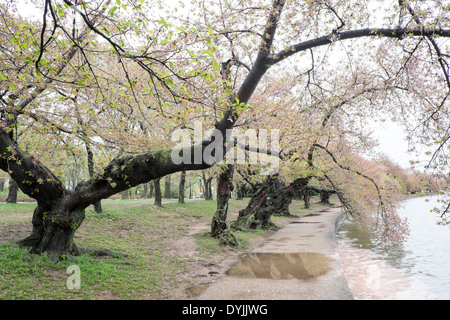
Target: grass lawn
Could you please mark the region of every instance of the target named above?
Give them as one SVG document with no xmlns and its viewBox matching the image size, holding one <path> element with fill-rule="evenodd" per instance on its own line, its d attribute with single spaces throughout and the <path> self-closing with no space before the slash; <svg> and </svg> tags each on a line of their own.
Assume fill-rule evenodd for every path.
<svg viewBox="0 0 450 320">
<path fill-rule="evenodd" d="M 209 237 L 209 226 L 216 207 L 216 201 L 188 200 L 186 204 L 178 204 L 174 199 L 160 208 L 153 206 L 153 199 L 141 199 L 139 200 L 102 200 L 104 214 L 96 214 L 91 207 L 87 209 L 85 220 L 77 232 L 75 238 L 76 244 L 86 252 L 78 257 L 67 257 L 64 261 L 53 262 L 44 255 L 29 254 L 27 250 L 18 248 L 13 242 L 29 234 L 34 203 L 0 204 L 0 299 L 13 300 L 24 300 L 111 299 L 187 299 L 185 288 L 204 282 L 226 270 L 228 263 L 263 240 L 272 231 L 238 232 L 234 233 L 240 242 L 239 248 L 232 248 L 220 245 L 218 241 Z M 237 212 L 247 204 L 248 200 L 230 200 L 229 221 L 236 219 Z M 79 289 L 68 289 L 74 274 L 66 272 L 70 266 L 78 267 L 81 285 Z M 296 215 L 309 212 L 299 203 L 291 207 L 291 213 Z M 287 224 L 288 218 L 274 217 L 273 221 L 278 225 Z"/>
</svg>

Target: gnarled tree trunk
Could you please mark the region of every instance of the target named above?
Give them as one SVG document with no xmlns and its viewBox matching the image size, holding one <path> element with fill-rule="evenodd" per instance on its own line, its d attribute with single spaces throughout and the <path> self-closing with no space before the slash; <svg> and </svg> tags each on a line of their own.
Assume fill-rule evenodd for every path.
<svg viewBox="0 0 450 320">
<path fill-rule="evenodd" d="M 228 204 L 233 188 L 233 184 L 232 182 L 234 167 L 233 165 L 227 165 L 224 171 L 220 175 L 218 179 L 217 192 L 217 209 L 212 220 L 211 227 L 211 236 L 215 238 L 220 238 L 223 243 L 230 245 L 236 246 L 238 242 L 234 235 L 231 233 L 227 219 L 228 208 Z"/>
<path fill-rule="evenodd" d="M 81 224 L 85 217 L 85 209 L 81 208 L 70 210 L 65 207 L 63 200 L 53 206 L 53 208 L 49 208 L 45 205 L 38 205 L 34 211 L 32 220 L 33 228 L 31 234 L 26 238 L 18 242 L 20 246 L 25 246 L 31 248 L 31 253 L 41 253 L 46 252 L 51 258 L 58 259 L 63 255 L 79 255 L 79 250 L 73 240 L 75 232 Z"/>
<path fill-rule="evenodd" d="M 270 195 L 271 188 L 276 184 L 277 177 L 274 176 L 267 179 L 260 188 L 254 195 L 246 208 L 240 211 L 234 227 L 248 228 L 252 229 L 261 228 L 265 229 L 277 227 L 271 222 L 271 216 L 274 214 L 290 215 L 289 210 L 289 206 L 295 194 L 306 187 L 306 186 L 310 178 L 300 178 L 295 180 L 287 186 L 280 188 L 278 188 Z"/>
<path fill-rule="evenodd" d="M 267 203 L 267 199 L 270 189 L 273 184 L 275 180 L 273 177 L 269 177 L 260 187 L 254 194 L 250 200 L 246 208 L 239 211 L 238 219 L 236 221 L 233 226 L 234 228 L 255 229 L 261 227 L 267 227 L 271 225 L 270 216 L 266 210 Z"/>
</svg>

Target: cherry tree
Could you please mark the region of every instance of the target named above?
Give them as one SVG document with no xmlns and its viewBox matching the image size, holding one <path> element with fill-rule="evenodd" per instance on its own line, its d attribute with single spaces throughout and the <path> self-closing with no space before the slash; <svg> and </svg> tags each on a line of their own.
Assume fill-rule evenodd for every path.
<svg viewBox="0 0 450 320">
<path fill-rule="evenodd" d="M 102 1 L 96 2 L 46 0 L 43 5 L 41 23 L 30 23 L 14 12 L 12 1 L 1 6 L 2 22 L 1 51 L 0 80 L 3 115 L 0 133 L 0 168 L 10 174 L 22 191 L 36 200 L 32 233 L 20 243 L 31 247 L 33 252 L 47 252 L 54 256 L 79 252 L 72 238 L 83 220 L 86 207 L 119 192 L 175 172 L 210 168 L 214 163 L 194 160 L 195 151 L 209 149 L 214 142 L 207 137 L 197 144 L 176 151 L 192 155 L 191 161 L 176 163 L 172 160 L 172 146 L 154 144 L 151 127 L 157 124 L 192 129 L 194 120 L 201 117 L 205 128 L 214 127 L 226 137 L 226 130 L 238 126 L 251 111 L 253 97 L 264 97 L 270 83 L 265 81 L 265 75 L 291 75 L 295 81 L 286 86 L 286 93 L 297 92 L 299 105 L 320 106 L 309 111 L 317 121 L 332 117 L 337 109 L 348 115 L 340 126 L 348 131 L 357 126 L 358 119 L 365 119 L 384 110 L 397 120 L 415 124 L 410 139 L 436 146 L 430 160 L 430 168 L 443 172 L 448 164 L 445 154 L 449 140 L 448 97 L 450 86 L 448 68 L 449 6 L 442 1 L 401 1 L 395 4 L 378 1 L 285 1 L 192 1 L 179 5 L 185 10 L 170 14 L 168 4 L 156 1 Z M 132 131 L 147 137 L 140 153 L 112 153 L 113 158 L 90 178 L 79 183 L 74 190 L 67 190 L 59 176 L 19 145 L 14 136 L 26 120 L 33 117 L 54 128 L 60 126 L 45 110 L 54 102 L 58 89 L 72 99 L 88 85 L 94 94 L 81 117 L 83 123 L 96 123 L 85 119 L 92 115 L 116 114 L 116 109 L 149 110 L 142 125 L 130 123 L 138 118 L 125 118 L 124 138 Z M 310 167 L 316 150 L 331 157 L 330 150 L 318 140 L 294 151 Z M 68 117 L 67 125 L 75 127 L 75 118 Z M 344 102 L 352 107 L 346 110 L 338 108 Z M 77 108 L 72 106 L 63 110 L 73 113 Z M 115 103 L 110 100 L 114 96 L 121 96 Z M 79 139 L 87 139 L 79 129 Z M 297 122 L 308 121 L 298 116 Z"/>
</svg>

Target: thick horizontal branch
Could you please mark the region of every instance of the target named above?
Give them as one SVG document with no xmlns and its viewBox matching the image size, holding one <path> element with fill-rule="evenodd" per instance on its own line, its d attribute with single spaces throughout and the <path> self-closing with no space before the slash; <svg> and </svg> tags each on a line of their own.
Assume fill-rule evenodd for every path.
<svg viewBox="0 0 450 320">
<path fill-rule="evenodd" d="M 251 146 L 246 144 L 241 143 L 240 141 L 236 140 L 236 145 L 242 149 L 246 151 L 258 153 L 268 155 L 274 156 L 282 160 L 286 159 L 285 158 L 285 154 L 281 151 L 276 151 L 278 150 L 264 148 Z"/>
<path fill-rule="evenodd" d="M 367 28 L 363 29 L 353 30 L 341 32 L 336 32 L 332 34 L 299 43 L 282 50 L 275 54 L 270 56 L 268 65 L 273 65 L 299 52 L 318 47 L 330 44 L 337 41 L 367 37 L 384 37 L 402 39 L 409 36 L 430 37 L 450 37 L 450 29 L 435 29 L 425 30 L 421 28 L 417 29 L 412 29 L 397 28 L 393 29 L 389 28 Z"/>
<path fill-rule="evenodd" d="M 334 189 L 320 188 L 321 187 L 312 186 L 308 185 L 307 188 L 314 191 L 319 193 L 322 192 L 333 193 L 333 194 L 338 192 Z"/>
<path fill-rule="evenodd" d="M 67 205 L 73 208 L 84 207 L 97 202 L 110 196 L 130 188 L 173 173 L 183 171 L 189 171 L 206 169 L 215 164 L 207 161 L 202 157 L 199 162 L 198 155 L 210 146 L 211 142 L 204 142 L 188 148 L 178 149 L 172 149 L 150 152 L 134 156 L 125 156 L 113 159 L 104 169 L 100 175 L 95 176 L 89 180 L 80 182 L 67 200 Z M 172 159 L 173 154 L 178 152 L 187 152 L 191 154 L 191 160 L 178 163 Z"/>
</svg>

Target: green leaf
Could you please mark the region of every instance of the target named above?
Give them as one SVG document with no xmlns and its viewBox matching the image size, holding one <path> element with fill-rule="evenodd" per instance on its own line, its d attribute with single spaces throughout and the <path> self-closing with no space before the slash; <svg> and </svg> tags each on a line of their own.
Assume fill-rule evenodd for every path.
<svg viewBox="0 0 450 320">
<path fill-rule="evenodd" d="M 115 11 L 119 8 L 116 6 L 114 6 L 110 11 L 110 15 L 113 16 Z"/>
<path fill-rule="evenodd" d="M 218 62 L 214 59 L 213 62 L 213 70 L 217 72 L 221 71 L 220 70 L 220 66 Z"/>
</svg>

